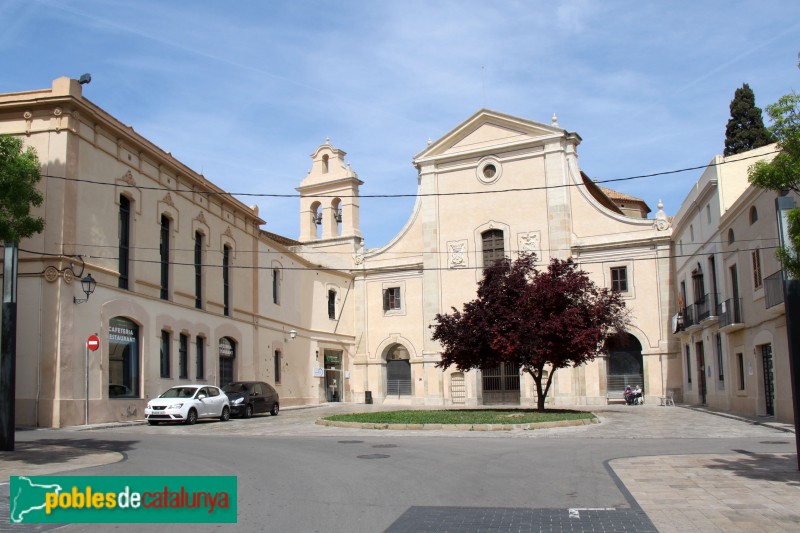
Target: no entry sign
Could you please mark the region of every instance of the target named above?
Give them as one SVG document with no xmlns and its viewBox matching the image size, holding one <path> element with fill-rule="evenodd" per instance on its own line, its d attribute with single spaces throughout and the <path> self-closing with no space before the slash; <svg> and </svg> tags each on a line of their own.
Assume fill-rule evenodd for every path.
<svg viewBox="0 0 800 533">
<path fill-rule="evenodd" d="M 87 340 L 87 346 L 89 350 L 94 351 L 98 349 L 100 345 L 100 341 L 97 335 L 90 335 Z"/>
</svg>

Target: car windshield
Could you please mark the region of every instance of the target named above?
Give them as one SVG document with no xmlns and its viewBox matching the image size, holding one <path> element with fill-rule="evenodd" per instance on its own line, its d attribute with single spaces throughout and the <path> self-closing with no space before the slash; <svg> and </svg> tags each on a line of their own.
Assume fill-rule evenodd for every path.
<svg viewBox="0 0 800 533">
<path fill-rule="evenodd" d="M 232 383 L 227 385 L 223 388 L 223 392 L 228 393 L 234 393 L 247 392 L 248 388 L 246 384 L 240 383 Z"/>
<path fill-rule="evenodd" d="M 159 396 L 162 398 L 192 398 L 197 390 L 197 387 L 175 387 L 168 390 Z"/>
</svg>

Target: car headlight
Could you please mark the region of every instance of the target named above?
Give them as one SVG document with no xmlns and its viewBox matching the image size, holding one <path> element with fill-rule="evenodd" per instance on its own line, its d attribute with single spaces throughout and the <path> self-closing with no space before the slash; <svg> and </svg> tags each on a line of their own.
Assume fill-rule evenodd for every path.
<svg viewBox="0 0 800 533">
<path fill-rule="evenodd" d="M 176 403 L 167 406 L 167 409 L 180 409 L 183 405 L 183 403 Z"/>
<path fill-rule="evenodd" d="M 231 402 L 232 405 L 239 405 L 244 402 L 244 398 L 242 397 L 236 399 Z"/>
</svg>

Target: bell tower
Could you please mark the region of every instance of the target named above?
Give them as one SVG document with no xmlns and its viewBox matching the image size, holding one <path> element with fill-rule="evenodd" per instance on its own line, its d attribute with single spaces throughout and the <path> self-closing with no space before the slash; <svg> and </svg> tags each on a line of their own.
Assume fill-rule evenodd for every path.
<svg viewBox="0 0 800 533">
<path fill-rule="evenodd" d="M 355 250 L 361 241 L 361 234 L 359 226 L 359 186 L 363 183 L 344 160 L 346 152 L 332 146 L 327 138 L 326 143 L 317 148 L 312 155 L 312 168 L 296 190 L 300 193 L 300 241 L 305 245 L 325 244 L 332 245 L 352 241 Z"/>
</svg>

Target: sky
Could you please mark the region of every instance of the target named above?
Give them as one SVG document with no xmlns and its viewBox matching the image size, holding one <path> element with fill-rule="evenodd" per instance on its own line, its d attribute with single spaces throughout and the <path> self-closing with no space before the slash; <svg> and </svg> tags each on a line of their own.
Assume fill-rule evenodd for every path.
<svg viewBox="0 0 800 533">
<path fill-rule="evenodd" d="M 363 182 L 361 195 L 416 194 L 417 178 L 412 157 L 483 107 L 547 124 L 556 112 L 560 127 L 580 134 L 579 165 L 589 177 L 608 180 L 704 165 L 723 150 L 730 103 L 736 89 L 748 82 L 761 109 L 800 86 L 800 1 L 724 1 L 442 1 L 222 1 L 4 0 L 0 5 L 0 66 L 0 93 L 49 88 L 53 78 L 91 73 L 92 82 L 83 89 L 87 98 L 225 190 L 245 193 L 292 194 L 311 166 L 310 154 L 327 140 L 347 153 L 347 160 Z M 361 227 L 368 249 L 385 245 L 402 229 L 411 213 L 414 198 L 363 198 L 360 205 Z M 660 198 L 668 215 L 675 214 L 702 170 L 612 183 L 607 186 L 645 200 L 654 211 Z M 247 205 L 258 204 L 266 230 L 292 238 L 299 238 L 299 199 L 238 196 Z"/>
</svg>

